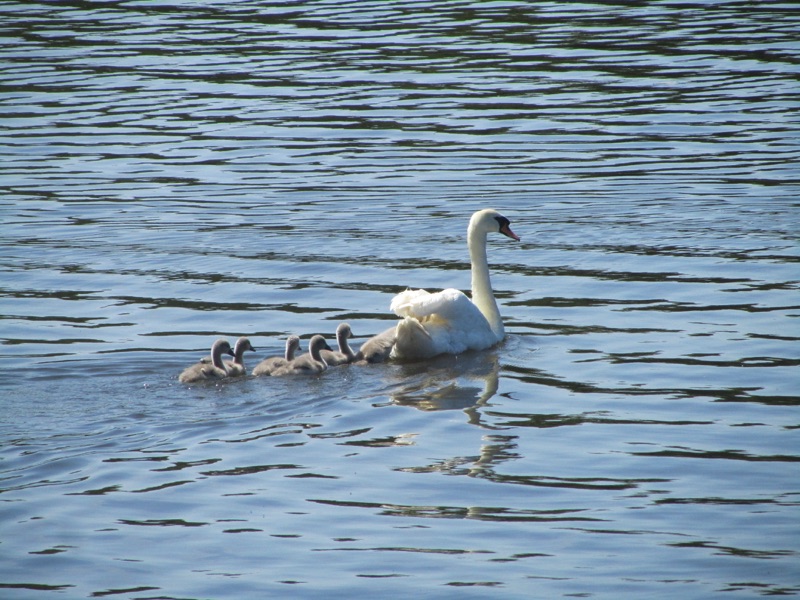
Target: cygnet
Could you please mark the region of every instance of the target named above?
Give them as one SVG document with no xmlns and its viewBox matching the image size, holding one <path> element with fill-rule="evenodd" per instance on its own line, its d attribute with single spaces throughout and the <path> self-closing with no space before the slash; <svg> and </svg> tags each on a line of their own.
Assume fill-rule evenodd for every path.
<svg viewBox="0 0 800 600">
<path fill-rule="evenodd" d="M 337 366 L 353 362 L 357 357 L 349 345 L 348 341 L 353 335 L 349 323 L 341 323 L 337 328 L 336 335 L 339 351 L 322 350 L 321 355 L 328 366 Z"/>
<path fill-rule="evenodd" d="M 309 342 L 309 352 L 295 359 L 285 366 L 278 369 L 272 372 L 272 376 L 298 375 L 311 375 L 321 373 L 327 369 L 327 364 L 320 354 L 322 350 L 331 350 L 323 336 L 319 335 L 314 335 Z"/>
<path fill-rule="evenodd" d="M 210 363 L 201 361 L 187 368 L 180 375 L 178 380 L 182 383 L 190 383 L 200 381 L 226 378 L 228 375 L 222 358 L 223 354 L 234 356 L 233 351 L 228 341 L 223 339 L 218 339 L 213 344 L 211 350 Z"/>
</svg>

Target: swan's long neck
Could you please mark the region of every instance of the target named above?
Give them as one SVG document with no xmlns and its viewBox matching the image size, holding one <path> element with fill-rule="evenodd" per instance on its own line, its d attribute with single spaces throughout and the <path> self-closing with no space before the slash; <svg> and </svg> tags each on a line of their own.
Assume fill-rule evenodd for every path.
<svg viewBox="0 0 800 600">
<path fill-rule="evenodd" d="M 468 244 L 471 263 L 472 289 L 472 301 L 486 318 L 491 328 L 499 340 L 504 337 L 504 329 L 502 319 L 492 290 L 486 251 L 487 233 L 470 225 L 468 232 Z"/>
<path fill-rule="evenodd" d="M 347 332 L 337 332 L 337 340 L 339 351 L 350 359 L 354 358 L 354 353 L 349 345 Z"/>
<path fill-rule="evenodd" d="M 245 350 L 244 345 L 237 345 L 235 349 L 234 362 L 239 365 L 243 365 L 243 358 Z"/>
<path fill-rule="evenodd" d="M 327 363 L 322 356 L 321 353 L 324 348 L 322 343 L 315 343 L 310 345 L 309 350 L 312 359 L 317 362 L 322 363 L 327 368 Z"/>
<path fill-rule="evenodd" d="M 223 358 L 224 351 L 222 347 L 216 346 L 212 348 L 212 363 L 214 367 L 225 369 Z"/>
</svg>

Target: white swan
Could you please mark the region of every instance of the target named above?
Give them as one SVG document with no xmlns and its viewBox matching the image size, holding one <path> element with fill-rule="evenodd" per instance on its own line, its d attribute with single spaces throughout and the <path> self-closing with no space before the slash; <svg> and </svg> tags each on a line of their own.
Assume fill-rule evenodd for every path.
<svg viewBox="0 0 800 600">
<path fill-rule="evenodd" d="M 199 381 L 224 378 L 228 376 L 222 357 L 223 354 L 234 355 L 233 351 L 228 341 L 223 339 L 218 339 L 213 344 L 211 350 L 211 365 L 207 362 L 199 362 L 185 369 L 179 376 L 180 383 L 190 383 Z"/>
<path fill-rule="evenodd" d="M 320 354 L 322 350 L 331 350 L 323 336 L 319 335 L 314 335 L 309 342 L 309 352 L 293 360 L 286 365 L 272 372 L 271 376 L 300 375 L 311 375 L 323 372 L 327 369 L 327 364 Z"/>
<path fill-rule="evenodd" d="M 347 323 L 342 323 L 337 327 L 336 334 L 339 351 L 325 350 L 321 350 L 321 356 L 329 366 L 336 366 L 350 363 L 355 360 L 356 355 L 348 344 L 348 339 L 353 337 L 351 326 Z"/>
<path fill-rule="evenodd" d="M 365 341 L 361 346 L 356 356 L 356 362 L 377 363 L 381 363 L 388 360 L 395 342 L 396 330 L 396 325 L 389 328 Z"/>
<path fill-rule="evenodd" d="M 228 377 L 234 377 L 243 376 L 247 373 L 244 363 L 244 351 L 256 351 L 247 337 L 238 338 L 233 350 L 234 360 L 224 360 L 224 366 Z M 211 357 L 204 357 L 200 362 L 204 364 L 211 364 Z"/>
<path fill-rule="evenodd" d="M 276 370 L 289 364 L 295 357 L 296 351 L 300 349 L 300 338 L 295 335 L 291 335 L 286 339 L 285 352 L 284 356 L 274 356 L 263 359 L 252 371 L 252 375 L 257 376 L 269 376 Z"/>
<path fill-rule="evenodd" d="M 505 334 L 502 319 L 492 290 L 486 254 L 487 233 L 500 233 L 519 242 L 519 237 L 511 231 L 509 220 L 493 209 L 484 209 L 473 214 L 470 220 L 467 234 L 472 276 L 472 301 L 460 291 L 452 288 L 435 293 L 430 293 L 424 290 L 408 290 L 395 296 L 389 308 L 403 319 L 397 323 L 395 340 L 390 357 L 399 360 L 419 360 L 445 353 L 458 354 L 468 350 L 479 350 L 489 348 L 502 340 Z"/>
</svg>

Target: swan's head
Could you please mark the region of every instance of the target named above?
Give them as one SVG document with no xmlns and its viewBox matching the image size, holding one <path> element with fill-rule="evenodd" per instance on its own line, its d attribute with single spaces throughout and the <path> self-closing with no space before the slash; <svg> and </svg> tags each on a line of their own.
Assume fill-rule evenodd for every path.
<svg viewBox="0 0 800 600">
<path fill-rule="evenodd" d="M 234 357 L 234 353 L 228 341 L 223 339 L 218 339 L 220 340 L 216 340 L 212 346 L 212 354 L 220 356 L 223 354 L 227 354 Z"/>
<path fill-rule="evenodd" d="M 349 339 L 353 337 L 352 331 L 350 325 L 347 323 L 341 323 L 337 328 L 336 333 L 337 339 Z"/>
<path fill-rule="evenodd" d="M 311 339 L 309 343 L 309 349 L 313 354 L 314 352 L 319 353 L 322 349 L 331 351 L 331 349 L 324 337 L 321 335 L 314 335 Z"/>
<path fill-rule="evenodd" d="M 469 231 L 473 231 L 480 232 L 484 234 L 491 233 L 500 233 L 516 241 L 520 241 L 520 239 L 510 228 L 510 220 L 494 209 L 484 209 L 473 214 L 469 226 Z"/>
<path fill-rule="evenodd" d="M 246 351 L 256 351 L 255 347 L 253 347 L 250 341 L 247 337 L 241 337 L 237 340 L 234 351 L 236 355 L 241 356 Z"/>
<path fill-rule="evenodd" d="M 287 349 L 291 349 L 293 353 L 294 352 L 300 350 L 300 346 L 301 344 L 299 336 L 295 335 L 291 335 L 287 338 L 286 343 Z"/>
</svg>

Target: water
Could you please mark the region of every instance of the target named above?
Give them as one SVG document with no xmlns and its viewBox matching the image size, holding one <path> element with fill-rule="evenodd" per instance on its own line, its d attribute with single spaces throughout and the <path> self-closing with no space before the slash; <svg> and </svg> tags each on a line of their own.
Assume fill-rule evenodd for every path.
<svg viewBox="0 0 800 600">
<path fill-rule="evenodd" d="M 704 3 L 332 2 L 231 2 L 6 2 L 2 6 L 2 166 L 0 442 L 0 586 L 3 598 L 292 598 L 747 597 L 800 594 L 798 395 L 798 108 L 796 103 L 800 17 L 790 3 Z M 489 205 L 502 210 L 523 242 L 492 237 L 488 255 L 508 338 L 494 350 L 414 364 L 340 367 L 311 380 L 246 378 L 203 387 L 178 385 L 177 373 L 206 353 L 214 338 L 248 334 L 259 351 L 247 363 L 281 352 L 286 334 L 332 333 L 340 321 L 352 323 L 356 344 L 393 323 L 388 301 L 405 287 L 470 287 L 464 233 L 470 213 Z"/>
</svg>

